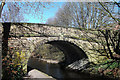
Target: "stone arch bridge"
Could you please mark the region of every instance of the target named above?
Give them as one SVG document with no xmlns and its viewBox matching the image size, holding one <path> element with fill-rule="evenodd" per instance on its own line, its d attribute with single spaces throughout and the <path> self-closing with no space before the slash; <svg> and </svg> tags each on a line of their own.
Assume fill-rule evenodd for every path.
<svg viewBox="0 0 120 80">
<path fill-rule="evenodd" d="M 96 43 L 92 42 L 89 42 L 84 39 L 89 38 L 89 36 L 95 37 L 94 35 L 88 32 L 86 34 L 85 30 L 82 30 L 78 28 L 63 27 L 59 26 L 53 26 L 44 24 L 40 24 L 26 23 L 28 24 L 20 23 L 15 23 L 17 24 L 12 24 L 11 29 L 11 33 L 10 31 L 11 38 L 9 40 L 9 46 L 12 47 L 17 50 L 21 50 L 26 53 L 27 53 L 27 56 L 30 56 L 31 54 L 35 49 L 38 45 L 45 44 L 51 44 L 58 47 L 58 48 L 62 50 L 65 55 L 65 63 L 68 65 L 76 61 L 84 58 L 88 58 L 89 62 L 94 61 L 96 60 L 91 58 L 92 57 L 98 53 L 93 50 L 94 47 L 98 47 Z"/>
</svg>

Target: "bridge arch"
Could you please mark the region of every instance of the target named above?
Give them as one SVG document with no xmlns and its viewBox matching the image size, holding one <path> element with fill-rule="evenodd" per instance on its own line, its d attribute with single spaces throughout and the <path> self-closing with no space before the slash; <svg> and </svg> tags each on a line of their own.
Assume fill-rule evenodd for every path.
<svg viewBox="0 0 120 80">
<path fill-rule="evenodd" d="M 65 56 L 65 60 L 64 61 L 59 63 L 60 65 L 65 66 L 66 66 L 76 61 L 83 59 L 83 58 L 88 59 L 88 57 L 84 51 L 78 46 L 72 42 L 70 41 L 64 40 L 60 40 L 52 39 L 54 40 L 49 39 L 51 40 L 45 40 L 44 38 L 44 41 L 42 41 L 35 43 L 37 44 L 36 48 L 37 47 L 42 44 L 50 44 L 56 47 L 61 50 L 64 54 Z"/>
<path fill-rule="evenodd" d="M 59 40 L 55 40 L 53 41 L 48 41 L 47 44 L 50 44 L 57 47 L 62 51 L 63 51 L 63 52 L 65 56 L 65 58 L 64 62 L 63 62 L 59 64 L 64 64 L 66 66 L 74 62 L 84 58 L 88 58 L 84 51 L 79 47 L 73 43 L 66 41 Z"/>
</svg>

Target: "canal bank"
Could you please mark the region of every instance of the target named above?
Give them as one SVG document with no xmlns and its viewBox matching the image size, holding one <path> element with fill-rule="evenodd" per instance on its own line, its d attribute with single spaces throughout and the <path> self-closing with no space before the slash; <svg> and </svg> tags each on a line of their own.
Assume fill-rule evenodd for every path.
<svg viewBox="0 0 120 80">
<path fill-rule="evenodd" d="M 51 76 L 48 75 L 36 69 L 31 69 L 33 70 L 29 71 L 26 77 L 23 77 L 24 80 L 28 80 L 33 79 L 31 80 L 38 79 L 43 79 L 56 80 L 56 79 Z"/>
</svg>

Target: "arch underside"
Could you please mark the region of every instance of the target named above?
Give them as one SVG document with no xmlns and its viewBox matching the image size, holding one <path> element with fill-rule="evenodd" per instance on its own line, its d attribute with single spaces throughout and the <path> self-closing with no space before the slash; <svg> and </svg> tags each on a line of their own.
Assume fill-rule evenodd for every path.
<svg viewBox="0 0 120 80">
<path fill-rule="evenodd" d="M 63 52 L 65 56 L 65 60 L 64 61 L 59 63 L 60 65 L 65 66 L 66 66 L 73 63 L 74 62 L 78 61 L 84 58 L 88 59 L 86 58 L 88 58 L 84 51 L 80 48 L 74 44 L 70 42 L 66 41 L 58 40 L 54 40 L 56 41 L 50 41 L 46 43 L 49 44 L 50 44 L 57 47 L 62 51 L 63 51 Z"/>
</svg>

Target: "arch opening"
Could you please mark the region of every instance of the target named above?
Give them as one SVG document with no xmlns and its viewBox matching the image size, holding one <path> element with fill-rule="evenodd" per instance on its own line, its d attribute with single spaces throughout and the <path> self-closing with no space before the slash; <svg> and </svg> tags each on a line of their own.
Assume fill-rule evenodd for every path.
<svg viewBox="0 0 120 80">
<path fill-rule="evenodd" d="M 45 44 L 50 44 L 57 47 L 63 52 L 65 56 L 65 60 L 59 63 L 60 65 L 65 66 L 66 66 L 76 61 L 80 60 L 84 58 L 87 58 L 88 60 L 88 58 L 84 51 L 76 45 L 73 43 L 66 41 L 56 40 L 58 41 L 50 41 Z"/>
<path fill-rule="evenodd" d="M 74 62 L 78 61 L 78 62 L 83 59 L 88 59 L 88 58 L 84 51 L 79 47 L 73 43 L 66 41 L 59 40 L 55 40 L 53 41 L 49 41 L 43 44 L 46 45 L 44 44 L 49 44 L 53 46 L 58 48 L 62 53 L 61 53 L 57 55 L 61 55 L 63 53 L 65 55 L 62 55 L 62 58 L 58 64 L 62 67 L 65 68 L 70 65 L 73 64 L 74 66 Z M 31 64 L 31 63 L 28 59 L 28 65 Z M 41 46 L 43 45 L 39 44 L 37 45 Z M 36 51 L 36 48 L 35 49 Z M 76 63 L 75 64 L 76 66 Z M 79 66 L 78 67 L 79 69 Z M 29 72 L 29 69 L 28 70 Z"/>
<path fill-rule="evenodd" d="M 44 60 L 48 61 L 51 60 L 52 61 L 53 60 L 59 62 L 63 61 L 64 59 L 64 53 L 57 47 L 53 45 L 49 44 L 42 44 L 40 45 L 39 43 L 38 45 L 35 50 L 34 50 L 32 55 L 31 56 L 31 57 L 35 56 L 37 58 L 41 58 L 44 62 Z"/>
</svg>

